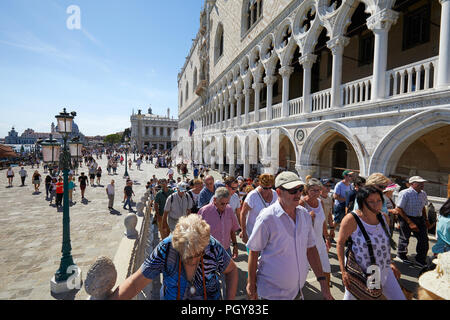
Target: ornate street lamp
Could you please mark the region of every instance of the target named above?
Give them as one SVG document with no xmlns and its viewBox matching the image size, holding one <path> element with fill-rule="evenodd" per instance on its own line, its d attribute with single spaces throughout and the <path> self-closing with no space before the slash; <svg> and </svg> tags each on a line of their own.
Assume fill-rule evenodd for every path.
<svg viewBox="0 0 450 320">
<path fill-rule="evenodd" d="M 60 166 L 63 171 L 64 192 L 63 205 L 63 228 L 62 251 L 60 266 L 51 281 L 51 293 L 58 294 L 81 288 L 81 269 L 77 267 L 73 261 L 71 253 L 70 226 L 69 206 L 68 185 L 68 175 L 71 165 L 71 155 L 67 143 L 69 135 L 72 131 L 73 120 L 76 115 L 76 112 L 67 113 L 65 108 L 58 116 L 55 116 L 58 122 L 58 130 L 63 138 L 63 149 L 60 158 Z"/>
<path fill-rule="evenodd" d="M 44 163 L 50 164 L 52 165 L 49 165 L 50 174 L 53 175 L 53 165 L 56 159 L 59 159 L 61 150 L 61 146 L 59 142 L 57 140 L 53 139 L 53 135 L 51 134 L 50 133 L 50 138 L 45 140 L 41 143 L 42 149 L 43 159 Z"/>
<path fill-rule="evenodd" d="M 69 142 L 69 146 L 71 155 L 75 158 L 75 162 L 74 169 L 76 174 L 77 174 L 77 170 L 79 166 L 79 154 L 80 156 L 82 152 L 82 148 L 83 144 L 80 141 L 80 137 L 78 136 L 74 138 L 73 138 L 71 142 Z"/>
</svg>

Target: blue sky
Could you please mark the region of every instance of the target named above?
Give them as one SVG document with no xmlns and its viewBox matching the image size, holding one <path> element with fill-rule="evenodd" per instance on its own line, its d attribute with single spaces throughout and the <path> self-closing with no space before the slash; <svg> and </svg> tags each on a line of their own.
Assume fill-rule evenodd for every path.
<svg viewBox="0 0 450 320">
<path fill-rule="evenodd" d="M 20 135 L 28 127 L 40 132 L 49 132 L 51 123 L 64 106 L 78 114 L 75 121 L 85 135 L 107 134 L 116 132 L 130 126 L 129 116 L 133 110 L 153 108 L 153 113 L 164 115 L 171 109 L 171 115 L 178 116 L 177 93 L 177 76 L 183 65 L 199 28 L 199 18 L 203 0 L 175 0 L 169 1 L 143 0 L 0 0 L 0 137 L 5 137 L 14 125 Z M 80 8 L 81 29 L 70 30 L 67 26 L 67 21 L 73 14 L 65 12 L 71 4 Z"/>
</svg>

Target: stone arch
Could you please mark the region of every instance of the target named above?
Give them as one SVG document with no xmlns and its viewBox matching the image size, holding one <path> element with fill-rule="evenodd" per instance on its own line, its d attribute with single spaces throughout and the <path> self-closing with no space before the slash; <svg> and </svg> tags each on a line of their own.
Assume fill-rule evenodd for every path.
<svg viewBox="0 0 450 320">
<path fill-rule="evenodd" d="M 275 42 L 273 33 L 269 33 L 264 39 L 261 43 L 260 45 L 260 49 L 261 59 L 263 62 L 268 60 L 274 55 L 276 55 L 275 46 Z"/>
<path fill-rule="evenodd" d="M 325 121 L 313 129 L 313 130 L 308 136 L 302 148 L 299 164 L 304 172 L 311 172 L 315 159 L 318 159 L 319 154 L 323 142 L 335 133 L 337 133 L 344 137 L 350 144 L 355 151 L 360 170 L 360 175 L 365 176 L 367 175 L 367 171 L 366 158 L 358 139 L 350 130 L 349 128 L 342 124 L 332 121 Z"/>
<path fill-rule="evenodd" d="M 284 48 L 286 48 L 293 39 L 293 30 L 292 21 L 289 17 L 282 22 L 280 24 L 277 28 L 275 32 L 275 49 L 278 53 L 282 52 Z M 289 34 L 289 30 L 290 32 L 290 38 L 287 44 L 284 41 L 284 37 Z"/>
<path fill-rule="evenodd" d="M 436 109 L 428 110 L 407 118 L 389 131 L 377 146 L 371 158 L 369 168 L 369 173 L 377 172 L 381 172 L 388 176 L 393 171 L 401 156 L 411 143 L 418 139 L 421 136 L 433 130 L 450 124 L 450 108 L 438 108 Z"/>
</svg>

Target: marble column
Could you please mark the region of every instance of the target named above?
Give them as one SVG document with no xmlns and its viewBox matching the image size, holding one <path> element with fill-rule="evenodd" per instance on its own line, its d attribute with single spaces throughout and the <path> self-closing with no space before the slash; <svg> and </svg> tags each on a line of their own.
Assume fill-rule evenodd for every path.
<svg viewBox="0 0 450 320">
<path fill-rule="evenodd" d="M 247 125 L 249 122 L 249 113 L 250 97 L 251 89 L 247 88 L 246 87 L 243 91 L 245 98 L 244 116 L 244 123 L 242 124 Z"/>
<path fill-rule="evenodd" d="M 374 34 L 374 49 L 373 72 L 372 86 L 371 95 L 372 95 L 371 100 L 374 101 L 386 98 L 386 71 L 387 65 L 388 43 L 388 34 L 391 26 L 396 23 L 399 15 L 397 12 L 389 9 L 384 9 L 376 15 L 367 18 L 367 25 L 368 29 L 372 30 Z"/>
<path fill-rule="evenodd" d="M 342 78 L 342 60 L 344 48 L 349 42 L 349 38 L 341 35 L 330 40 L 327 43 L 328 48 L 331 50 L 333 59 L 332 70 L 332 75 L 331 98 L 331 107 L 341 107 L 341 101 L 340 97 Z"/>
<path fill-rule="evenodd" d="M 313 54 L 309 53 L 304 55 L 299 58 L 299 62 L 303 67 L 303 113 L 311 113 L 311 70 L 314 63 L 316 62 L 317 56 Z"/>
<path fill-rule="evenodd" d="M 244 95 L 241 93 L 237 93 L 235 96 L 236 101 L 237 105 L 237 116 L 236 114 L 237 120 L 235 124 L 236 126 L 240 126 L 242 124 L 241 122 L 242 104 L 242 99 Z"/>
<path fill-rule="evenodd" d="M 282 117 L 288 117 L 289 115 L 289 82 L 291 74 L 294 72 L 294 67 L 285 66 L 281 68 L 280 68 L 279 72 L 282 77 L 283 81 L 282 102 Z"/>
<path fill-rule="evenodd" d="M 256 83 L 252 85 L 255 93 L 255 97 L 254 116 L 254 120 L 255 122 L 259 122 L 260 118 L 259 120 L 260 99 L 260 92 L 264 85 L 263 83 Z"/>
<path fill-rule="evenodd" d="M 273 86 L 276 82 L 277 81 L 277 77 L 272 75 L 264 77 L 264 81 L 267 86 L 267 97 L 266 116 L 266 120 L 272 120 L 272 111 L 273 91 Z"/>
<path fill-rule="evenodd" d="M 437 74 L 437 87 L 441 88 L 450 86 L 450 0 L 439 0 L 441 7 L 440 39 L 439 50 L 439 58 Z"/>
</svg>

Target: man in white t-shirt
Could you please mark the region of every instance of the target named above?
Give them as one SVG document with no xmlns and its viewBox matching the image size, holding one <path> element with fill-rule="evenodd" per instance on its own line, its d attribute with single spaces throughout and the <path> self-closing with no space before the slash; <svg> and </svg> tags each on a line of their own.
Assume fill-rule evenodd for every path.
<svg viewBox="0 0 450 320">
<path fill-rule="evenodd" d="M 241 223 L 241 227 L 242 231 L 239 235 L 245 244 L 248 240 L 251 234 L 257 217 L 262 209 L 266 208 L 273 204 L 278 198 L 277 193 L 273 190 L 274 182 L 274 176 L 269 174 L 263 174 L 259 176 L 260 184 L 257 188 L 249 193 L 246 198 L 242 207 L 240 215 Z"/>
<path fill-rule="evenodd" d="M 22 185 L 20 186 L 24 186 L 25 184 L 25 179 L 27 176 L 27 171 L 23 168 L 25 167 L 21 167 L 21 170 L 19 172 L 20 178 L 21 176 L 21 181 Z"/>
<path fill-rule="evenodd" d="M 229 176 L 231 177 L 227 177 L 224 181 L 226 189 L 227 188 L 231 195 L 229 202 L 229 204 L 233 210 L 233 211 L 236 215 L 236 216 L 239 222 L 240 220 L 240 215 L 241 205 L 239 195 L 237 194 L 238 188 L 238 181 L 233 176 Z"/>
<path fill-rule="evenodd" d="M 169 179 L 170 180 L 172 180 L 173 179 L 174 171 L 172 168 L 169 168 L 166 175 L 168 175 Z"/>
<path fill-rule="evenodd" d="M 276 179 L 275 184 L 278 200 L 269 207 L 264 209 L 256 219 L 256 223 L 247 243 L 249 249 L 247 291 L 249 299 L 255 300 L 260 298 L 270 300 L 298 300 L 303 298 L 302 289 L 305 283 L 310 265 L 320 284 L 322 296 L 327 300 L 333 300 L 323 272 L 316 244 L 312 222 L 306 209 L 298 205 L 304 184 L 296 174 L 286 171 L 279 174 Z"/>
<path fill-rule="evenodd" d="M 115 184 L 114 186 L 115 181 L 113 180 L 111 180 L 111 182 L 106 188 L 106 193 L 108 197 L 109 201 L 108 204 L 108 208 L 110 211 L 113 210 L 114 197 L 115 193 Z"/>
</svg>

